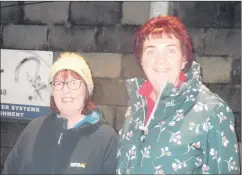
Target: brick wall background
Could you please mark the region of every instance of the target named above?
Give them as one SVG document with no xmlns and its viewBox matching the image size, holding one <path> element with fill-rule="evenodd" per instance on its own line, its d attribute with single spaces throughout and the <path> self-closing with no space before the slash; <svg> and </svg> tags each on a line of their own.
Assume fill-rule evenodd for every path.
<svg viewBox="0 0 242 175">
<path fill-rule="evenodd" d="M 108 122 L 117 130 L 122 126 L 128 98 L 124 83 L 124 79 L 136 76 L 144 77 L 143 73 L 136 64 L 132 52 L 132 37 L 139 26 L 149 19 L 150 7 L 150 2 L 36 2 L 30 1 L 20 2 L 16 1 L 6 2 L 1 1 L 1 11 L 0 40 L 1 48 L 8 49 L 24 49 L 49 50 L 54 51 L 54 58 L 64 51 L 69 51 L 82 52 L 82 55 L 86 58 L 92 69 L 94 77 L 95 89 L 93 98 L 95 102 L 103 111 Z M 236 117 L 236 129 L 239 141 L 241 142 L 241 130 L 240 132 L 241 120 L 241 2 L 169 2 L 169 8 L 168 13 L 172 15 L 177 15 L 187 26 L 193 41 L 197 61 L 201 64 L 203 73 L 203 81 L 211 90 L 219 94 L 232 108 Z M 3 163 L 8 153 L 11 149 L 19 135 L 29 121 L 1 120 L 1 166 Z M 25 5 L 31 3 L 31 5 Z"/>
</svg>

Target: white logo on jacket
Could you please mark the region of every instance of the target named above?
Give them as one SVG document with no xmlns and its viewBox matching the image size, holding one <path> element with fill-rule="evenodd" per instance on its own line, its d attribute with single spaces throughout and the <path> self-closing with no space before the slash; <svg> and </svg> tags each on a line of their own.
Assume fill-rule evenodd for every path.
<svg viewBox="0 0 242 175">
<path fill-rule="evenodd" d="M 72 167 L 85 168 L 86 167 L 86 163 L 79 163 L 71 162 L 70 165 L 70 167 Z"/>
</svg>

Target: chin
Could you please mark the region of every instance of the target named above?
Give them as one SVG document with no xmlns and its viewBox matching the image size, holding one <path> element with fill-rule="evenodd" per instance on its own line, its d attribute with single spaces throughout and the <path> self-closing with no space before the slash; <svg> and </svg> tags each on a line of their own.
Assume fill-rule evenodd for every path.
<svg viewBox="0 0 242 175">
<path fill-rule="evenodd" d="M 61 110 L 62 112 L 61 113 L 65 115 L 70 115 L 74 113 L 72 112 L 76 110 L 72 109 L 63 109 Z"/>
<path fill-rule="evenodd" d="M 158 87 L 164 86 L 168 81 L 168 80 L 163 81 L 165 80 L 161 81 L 157 83 Z"/>
</svg>

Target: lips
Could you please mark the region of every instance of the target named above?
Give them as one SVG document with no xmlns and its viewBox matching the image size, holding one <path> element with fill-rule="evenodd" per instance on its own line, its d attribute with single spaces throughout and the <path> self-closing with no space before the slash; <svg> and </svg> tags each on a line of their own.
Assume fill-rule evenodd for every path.
<svg viewBox="0 0 242 175">
<path fill-rule="evenodd" d="M 165 73 L 169 71 L 171 69 L 166 68 L 163 68 L 159 69 L 152 69 L 156 72 L 159 73 Z"/>
<path fill-rule="evenodd" d="M 74 99 L 75 98 L 69 97 L 63 97 L 62 100 L 64 102 L 72 102 Z"/>
</svg>

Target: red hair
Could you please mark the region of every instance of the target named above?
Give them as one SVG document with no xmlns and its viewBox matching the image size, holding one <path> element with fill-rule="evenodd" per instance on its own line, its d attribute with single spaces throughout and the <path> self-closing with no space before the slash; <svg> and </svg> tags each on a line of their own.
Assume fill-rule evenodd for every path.
<svg viewBox="0 0 242 175">
<path fill-rule="evenodd" d="M 185 27 L 178 18 L 171 16 L 159 16 L 151 19 L 144 24 L 144 25 L 139 28 L 135 35 L 133 43 L 133 51 L 138 62 L 140 65 L 141 61 L 142 53 L 143 49 L 143 45 L 146 39 L 150 37 L 153 39 L 158 38 L 162 38 L 162 35 L 165 34 L 169 36 L 171 36 L 172 33 L 180 42 L 181 45 L 183 56 L 184 54 L 188 64 L 192 63 L 193 57 L 192 44 L 187 30 Z"/>
<path fill-rule="evenodd" d="M 69 75 L 76 79 L 82 80 L 84 82 L 86 89 L 87 89 L 87 85 L 83 78 L 77 73 L 74 71 L 65 69 L 60 71 L 59 71 L 55 74 L 54 79 L 57 76 L 61 76 L 65 81 Z M 89 94 L 88 91 L 89 90 L 86 90 L 86 95 L 84 103 L 85 103 L 84 107 L 82 111 L 82 114 L 87 115 L 93 112 L 95 108 L 95 106 L 91 99 Z M 59 113 L 60 113 L 55 103 L 53 96 L 51 96 L 50 107 L 54 112 Z"/>
</svg>

